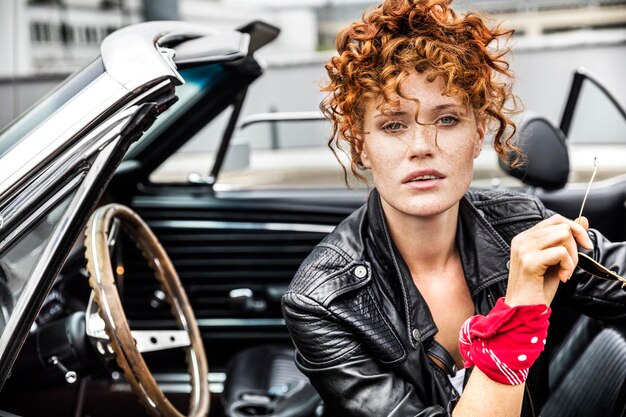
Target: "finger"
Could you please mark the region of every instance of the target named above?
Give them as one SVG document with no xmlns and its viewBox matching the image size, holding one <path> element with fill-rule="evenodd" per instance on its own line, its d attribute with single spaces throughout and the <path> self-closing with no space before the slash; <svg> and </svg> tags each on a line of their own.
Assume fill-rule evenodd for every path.
<svg viewBox="0 0 626 417">
<path fill-rule="evenodd" d="M 558 246 L 556 247 L 551 247 L 544 250 L 540 251 L 535 254 L 535 261 L 537 265 L 541 265 L 544 273 L 551 266 L 557 266 L 561 269 L 558 272 L 559 279 L 563 282 L 567 281 L 574 271 L 576 264 L 569 254 L 568 250 L 563 246 Z"/>
<path fill-rule="evenodd" d="M 543 224 L 543 226 L 558 224 L 566 222 L 568 219 L 563 216 L 559 214 L 555 214 L 550 217 L 536 224 L 533 228 L 541 228 Z"/>
<path fill-rule="evenodd" d="M 572 233 L 576 242 L 586 249 L 591 250 L 593 249 L 593 243 L 587 232 L 587 230 L 589 227 L 588 219 L 584 217 L 580 217 L 581 222 L 584 221 L 585 225 L 582 224 L 575 221 L 567 220 L 572 230 Z"/>
<path fill-rule="evenodd" d="M 578 247 L 568 224 L 562 223 L 552 225 L 540 230 L 533 231 L 528 235 L 521 249 L 522 252 L 530 253 L 534 250 L 545 250 L 554 247 L 564 247 L 575 266 L 578 262 Z M 563 273 L 563 279 L 568 279 L 569 275 Z"/>
<path fill-rule="evenodd" d="M 569 241 L 573 242 L 575 247 L 574 240 L 570 226 L 566 223 L 561 223 L 548 226 L 541 229 L 534 230 L 527 233 L 523 236 L 521 249 L 525 251 L 536 249 L 542 250 L 551 247 L 564 245 Z"/>
<path fill-rule="evenodd" d="M 567 282 L 573 274 L 576 267 L 576 264 L 570 255 L 568 250 L 564 246 L 551 248 L 542 251 L 546 263 L 553 262 L 549 265 L 554 265 L 559 267 L 558 275 L 560 282 Z"/>
<path fill-rule="evenodd" d="M 593 244 L 589 236 L 586 231 L 586 228 L 574 221 L 557 214 L 539 223 L 529 230 L 540 230 L 548 226 L 560 224 L 565 224 L 569 225 L 572 234 L 577 243 L 589 250 L 593 249 Z M 585 219 L 588 227 L 588 220 L 582 216 L 581 219 Z"/>
<path fill-rule="evenodd" d="M 589 221 L 585 216 L 581 216 L 576 219 L 575 222 L 580 225 L 586 230 L 590 229 L 589 228 Z"/>
<path fill-rule="evenodd" d="M 566 274 L 563 270 L 559 271 L 559 277 L 562 282 L 566 282 L 571 276 L 575 268 L 578 263 L 578 248 L 576 242 L 571 235 L 564 243 L 563 245 L 566 249 L 568 253 L 569 257 L 572 261 L 574 266 L 572 267 L 572 271 Z"/>
</svg>

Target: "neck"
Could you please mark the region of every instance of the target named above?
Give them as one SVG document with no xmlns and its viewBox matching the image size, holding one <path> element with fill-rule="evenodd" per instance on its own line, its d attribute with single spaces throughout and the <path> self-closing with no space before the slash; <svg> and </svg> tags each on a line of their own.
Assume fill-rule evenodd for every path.
<svg viewBox="0 0 626 417">
<path fill-rule="evenodd" d="M 455 244 L 458 217 L 459 203 L 445 211 L 432 216 L 424 217 L 415 216 L 400 212 L 389 205 L 382 198 L 381 201 L 383 210 L 391 237 L 408 267 L 414 280 L 418 280 L 422 277 L 428 277 L 445 270 L 458 255 L 458 251 Z"/>
</svg>

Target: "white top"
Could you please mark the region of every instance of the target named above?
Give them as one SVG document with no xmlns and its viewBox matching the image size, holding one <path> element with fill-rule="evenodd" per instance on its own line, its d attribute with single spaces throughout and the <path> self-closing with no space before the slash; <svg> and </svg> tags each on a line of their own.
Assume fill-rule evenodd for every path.
<svg viewBox="0 0 626 417">
<path fill-rule="evenodd" d="M 465 368 L 462 368 L 456 372 L 455 376 L 448 375 L 448 377 L 451 383 L 458 393 L 461 395 L 463 390 L 463 385 L 465 374 Z"/>
</svg>

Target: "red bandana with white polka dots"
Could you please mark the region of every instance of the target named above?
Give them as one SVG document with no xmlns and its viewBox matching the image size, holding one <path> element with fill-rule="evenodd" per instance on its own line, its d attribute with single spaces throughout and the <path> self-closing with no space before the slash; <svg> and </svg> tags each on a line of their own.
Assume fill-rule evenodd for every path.
<svg viewBox="0 0 626 417">
<path fill-rule="evenodd" d="M 550 317 L 551 309 L 545 305 L 531 305 L 511 307 L 505 304 L 504 298 L 500 298 L 487 316 L 477 315 L 469 318 L 462 326 L 459 338 L 459 347 L 464 360 L 465 369 L 475 365 L 492 380 L 503 384 L 516 385 L 522 384 L 528 376 L 528 370 L 544 349 Z"/>
</svg>

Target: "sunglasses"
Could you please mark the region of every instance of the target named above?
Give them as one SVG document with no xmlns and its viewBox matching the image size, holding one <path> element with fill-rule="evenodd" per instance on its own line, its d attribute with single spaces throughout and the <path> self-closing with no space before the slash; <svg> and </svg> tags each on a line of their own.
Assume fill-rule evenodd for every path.
<svg viewBox="0 0 626 417">
<path fill-rule="evenodd" d="M 578 252 L 578 267 L 597 278 L 612 281 L 617 280 L 622 282 L 622 289 L 626 291 L 626 279 L 615 272 L 607 268 L 589 256 L 581 252 Z M 578 222 L 582 215 L 586 200 L 595 177 L 598 167 L 596 160 L 594 157 L 594 169 L 586 190 L 582 203 L 579 215 L 576 221 Z"/>
</svg>

